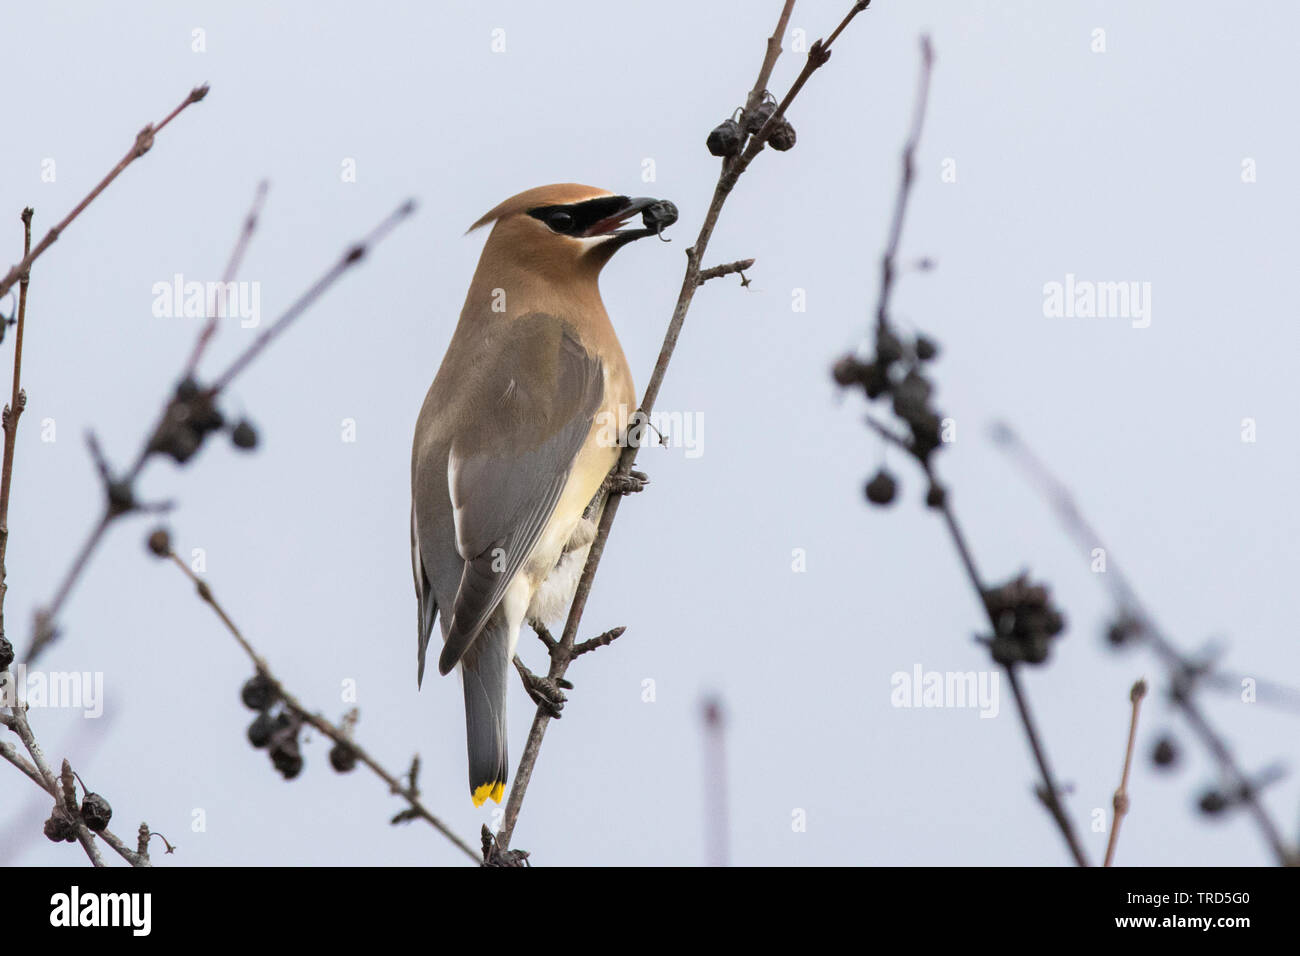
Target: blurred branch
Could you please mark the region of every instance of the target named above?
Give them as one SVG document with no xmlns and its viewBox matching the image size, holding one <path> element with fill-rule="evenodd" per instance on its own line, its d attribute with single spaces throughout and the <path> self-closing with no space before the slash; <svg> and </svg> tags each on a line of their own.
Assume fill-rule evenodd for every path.
<svg viewBox="0 0 1300 956">
<path fill-rule="evenodd" d="M 98 455 L 106 500 L 105 508 L 82 545 L 51 600 L 38 611 L 33 637 L 24 660 L 31 664 L 57 635 L 55 621 L 111 523 L 124 515 L 140 511 L 158 510 L 158 506 L 146 506 L 135 500 L 134 483 L 151 457 L 165 454 L 182 465 L 195 455 L 208 435 L 226 425 L 214 400 L 286 327 L 310 307 L 349 270 L 364 259 L 369 250 L 414 212 L 414 202 L 408 200 L 382 220 L 371 232 L 347 248 L 337 262 L 330 267 L 223 371 L 212 386 L 202 387 L 190 373 L 185 375 L 165 403 L 158 422 L 146 437 L 129 471 L 114 477 Z M 231 258 L 231 269 L 238 267 L 266 188 L 261 185 Z M 204 339 L 212 335 L 205 324 L 190 360 L 202 354 Z"/>
<path fill-rule="evenodd" d="M 418 771 L 418 758 L 413 764 L 405 784 L 387 770 L 352 738 L 349 724 L 356 722 L 345 719 L 343 727 L 339 727 L 320 715 L 307 709 L 272 672 L 265 660 L 245 637 L 213 594 L 208 584 L 196 575 L 183 560 L 173 552 L 164 532 L 155 532 L 150 541 L 150 548 L 158 556 L 168 558 L 193 583 L 200 598 L 208 605 L 251 660 L 258 674 L 270 683 L 274 697 L 302 722 L 316 729 L 342 749 L 342 766 L 350 767 L 357 759 L 388 785 L 390 792 L 406 801 L 408 807 L 391 822 L 399 823 L 418 818 L 428 823 L 477 864 L 481 862 L 478 852 L 446 826 L 420 799 L 416 778 Z"/>
<path fill-rule="evenodd" d="M 1111 631 L 1121 641 L 1132 640 L 1147 643 L 1166 668 L 1171 684 L 1170 698 L 1216 763 L 1230 801 L 1244 805 L 1279 865 L 1290 865 L 1300 862 L 1300 853 L 1290 847 L 1260 799 L 1259 790 L 1275 776 L 1267 772 L 1254 779 L 1242 769 L 1227 742 L 1209 721 L 1194 695 L 1209 670 L 1205 663 L 1183 653 L 1161 630 L 1100 537 L 1081 513 L 1071 493 L 1043 464 L 1010 426 L 1000 423 L 994 429 L 994 439 L 1047 498 L 1069 535 L 1090 555 L 1094 548 L 1102 548 L 1107 556 L 1106 573 L 1101 576 L 1117 607 L 1117 620 Z"/>
<path fill-rule="evenodd" d="M 157 134 L 187 107 L 204 99 L 209 89 L 206 84 L 193 89 L 180 104 L 156 125 L 147 125 L 138 133 L 131 148 L 117 164 L 81 201 L 68 215 L 49 231 L 35 247 L 26 249 L 22 260 L 11 268 L 0 282 L 0 296 L 4 295 L 16 282 L 23 281 L 33 262 L 55 242 L 61 234 L 91 203 L 105 189 L 133 162 L 149 151 Z"/>
<path fill-rule="evenodd" d="M 1065 809 L 1063 797 L 1020 677 L 1020 666 L 1045 662 L 1052 639 L 1064 628 L 1063 618 L 1050 602 L 1047 587 L 1031 583 L 1025 574 L 995 588 L 987 585 L 978 570 L 971 547 L 959 523 L 947 488 L 939 481 L 931 457 L 943 445 L 943 420 L 930 404 L 933 387 L 922 367 L 938 353 L 935 344 L 919 336 L 908 345 L 891 325 L 890 310 L 902 233 L 914 178 L 915 158 L 926 114 L 934 56 L 929 37 L 921 37 L 921 64 L 911 125 L 902 152 L 901 175 L 881 265 L 881 281 L 875 315 L 875 355 L 870 362 L 846 355 L 835 364 L 834 377 L 842 387 L 861 386 L 870 401 L 889 395 L 895 415 L 909 428 L 907 437 L 869 414 L 866 422 L 881 438 L 912 456 L 928 480 L 927 505 L 939 511 L 965 573 L 990 623 L 991 635 L 984 640 L 994 660 L 1006 673 L 1040 779 L 1036 792 L 1061 833 L 1077 866 L 1089 865 L 1077 832 Z M 895 480 L 883 468 L 867 487 L 867 499 L 881 506 L 892 502 L 896 493 Z"/>
<path fill-rule="evenodd" d="M 851 20 L 869 6 L 869 0 L 858 0 L 827 40 L 817 40 L 810 49 L 805 65 L 781 103 L 751 135 L 746 146 L 724 159 L 713 195 L 694 245 L 686 250 L 687 264 L 680 289 L 659 355 L 642 398 L 637 417 L 647 421 L 656 402 L 694 296 L 701 283 L 701 264 L 724 204 L 740 178 L 783 118 L 786 110 L 812 74 L 829 60 L 831 45 Z M 562 679 L 573 657 L 576 638 L 588 598 L 622 495 L 616 493 L 608 495 L 560 640 L 550 651 L 549 680 Z M 546 706 L 539 704 L 510 791 L 503 822 L 496 839 L 500 845 L 508 848 L 551 715 Z M 793 8 L 793 0 L 785 0 L 774 33 L 769 37 L 756 83 L 747 96 L 745 115 L 746 120 L 760 116 L 769 79 L 781 50 L 780 43 Z M 630 442 L 623 449 L 613 474 L 624 477 L 630 475 L 639 449 Z"/>
</svg>

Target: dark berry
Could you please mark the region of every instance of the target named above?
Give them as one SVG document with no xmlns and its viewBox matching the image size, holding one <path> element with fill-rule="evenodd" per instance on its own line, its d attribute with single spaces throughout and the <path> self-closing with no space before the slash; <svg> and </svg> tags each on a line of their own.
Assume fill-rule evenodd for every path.
<svg viewBox="0 0 1300 956">
<path fill-rule="evenodd" d="M 269 711 L 262 711 L 249 726 L 247 732 L 247 738 L 252 746 L 259 749 L 268 745 L 274 732 L 281 727 L 278 718 L 272 716 Z"/>
<path fill-rule="evenodd" d="M 96 832 L 102 832 L 108 825 L 112 816 L 112 810 L 107 800 L 100 795 L 92 792 L 85 795 L 80 810 L 83 821 L 88 828 Z"/>
<path fill-rule="evenodd" d="M 739 125 L 735 120 L 727 119 L 712 130 L 706 139 L 706 144 L 711 154 L 720 157 L 730 157 L 739 153 L 743 140 L 743 134 Z"/>
<path fill-rule="evenodd" d="M 1159 767 L 1170 767 L 1174 765 L 1179 757 L 1176 745 L 1171 737 L 1166 736 L 1159 739 L 1152 753 L 1152 760 Z"/>
<path fill-rule="evenodd" d="M 878 331 L 876 343 L 877 360 L 886 365 L 902 359 L 903 353 L 902 345 L 897 336 L 888 330 Z"/>
<path fill-rule="evenodd" d="M 776 151 L 788 151 L 795 145 L 796 137 L 794 128 L 783 116 L 774 126 L 768 137 L 768 142 Z"/>
<path fill-rule="evenodd" d="M 56 807 L 49 818 L 45 822 L 43 829 L 45 836 L 53 842 L 74 842 L 77 838 L 77 827 L 72 818 L 60 807 Z"/>
<path fill-rule="evenodd" d="M 867 499 L 875 505 L 887 505 L 894 500 L 896 493 L 896 481 L 883 467 L 867 484 L 865 490 Z"/>
<path fill-rule="evenodd" d="M 745 113 L 743 120 L 745 133 L 757 133 L 767 121 L 775 110 L 777 105 L 774 98 L 768 93 L 763 102 L 757 105 L 753 111 Z"/>
<path fill-rule="evenodd" d="M 271 752 L 271 759 L 277 771 L 281 773 L 285 780 L 293 780 L 302 770 L 304 763 L 296 737 L 285 737 L 277 742 Z"/>
<path fill-rule="evenodd" d="M 263 711 L 272 706 L 278 696 L 273 682 L 262 673 L 258 673 L 244 683 L 241 692 L 241 698 L 246 707 L 254 710 Z"/>
<path fill-rule="evenodd" d="M 231 435 L 232 442 L 238 449 L 247 450 L 256 447 L 258 439 L 256 430 L 250 422 L 245 419 L 240 421 L 233 429 Z"/>
<path fill-rule="evenodd" d="M 0 635 L 0 671 L 7 670 L 14 660 L 14 652 L 12 644 L 4 637 Z"/>
<path fill-rule="evenodd" d="M 171 552 L 171 545 L 168 531 L 164 528 L 158 528 L 150 534 L 147 540 L 148 550 L 158 557 L 167 557 Z"/>
<path fill-rule="evenodd" d="M 357 761 L 357 754 L 353 747 L 345 743 L 335 743 L 328 754 L 332 768 L 340 773 L 346 773 L 354 769 Z"/>
<path fill-rule="evenodd" d="M 917 358 L 922 361 L 927 361 L 935 358 L 938 352 L 938 347 L 933 341 L 925 336 L 921 335 L 916 338 L 915 347 Z"/>
<path fill-rule="evenodd" d="M 1205 815 L 1216 815 L 1221 813 L 1227 809 L 1229 802 L 1220 792 L 1211 790 L 1202 795 L 1199 801 L 1199 808 Z"/>
<path fill-rule="evenodd" d="M 927 506 L 933 508 L 942 508 L 946 501 L 946 490 L 940 485 L 932 483 L 927 491 L 926 500 Z"/>
</svg>

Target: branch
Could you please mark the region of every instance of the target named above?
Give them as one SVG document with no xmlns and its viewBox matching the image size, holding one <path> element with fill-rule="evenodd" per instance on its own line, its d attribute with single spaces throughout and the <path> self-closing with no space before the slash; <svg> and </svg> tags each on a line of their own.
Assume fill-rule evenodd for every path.
<svg viewBox="0 0 1300 956">
<path fill-rule="evenodd" d="M 748 286 L 750 281 L 743 276 L 743 271 L 751 268 L 755 262 L 754 258 L 749 258 L 701 270 L 697 278 L 698 284 L 702 285 L 709 280 L 725 276 L 730 274 L 741 273 L 742 286 Z"/>
<path fill-rule="evenodd" d="M 827 61 L 832 43 L 856 15 L 867 8 L 870 0 L 858 0 L 826 41 L 817 41 L 810 50 L 804 67 L 787 95 L 741 153 L 725 160 L 695 243 L 686 251 L 687 263 L 680 290 L 659 355 L 642 398 L 638 418 L 647 421 L 656 402 L 694 296 L 701 283 L 701 263 L 723 207 L 738 180 L 763 147 L 765 139 L 812 74 Z M 562 679 L 572 659 L 576 636 L 622 495 L 608 495 L 558 646 L 552 650 L 548 678 Z M 497 839 L 500 846 L 509 847 L 547 726 L 552 719 L 542 706 L 538 707 L 516 772 Z M 768 40 L 758 78 L 747 99 L 747 110 L 752 111 L 762 100 L 780 49 L 780 42 L 793 7 L 793 0 L 785 0 L 775 31 Z M 625 476 L 631 472 L 639 449 L 629 442 L 622 452 L 614 474 Z"/>
<path fill-rule="evenodd" d="M 54 811 L 67 834 L 81 844 L 92 864 L 100 868 L 104 863 L 94 842 L 96 835 L 133 866 L 150 866 L 148 860 L 131 851 L 107 828 L 93 832 L 82 819 L 74 804 L 70 810 L 66 804 L 66 795 L 59 779 L 53 774 L 31 729 L 24 705 L 16 701 L 9 713 L 0 713 L 0 725 L 9 728 L 18 736 L 31 758 L 29 763 L 8 741 L 0 741 L 0 756 L 17 768 L 51 796 L 54 801 Z M 5 676 L 12 678 L 6 670 Z"/>
<path fill-rule="evenodd" d="M 61 234 L 89 205 L 106 188 L 133 162 L 149 151 L 157 134 L 187 107 L 204 99 L 209 89 L 206 84 L 192 89 L 184 100 L 157 125 L 147 125 L 138 133 L 131 148 L 117 164 L 81 201 L 67 216 L 48 232 L 44 238 L 33 248 L 26 250 L 22 260 L 11 268 L 0 282 L 0 296 L 4 295 L 13 285 L 27 275 L 33 262 L 55 242 Z"/>
<path fill-rule="evenodd" d="M 26 405 L 26 395 L 21 386 L 21 364 L 30 273 L 25 271 L 20 277 L 19 296 L 16 319 L 15 347 L 11 399 L 4 409 L 3 416 L 4 448 L 2 469 L 0 473 L 0 641 L 5 641 L 4 606 L 7 591 L 7 546 L 9 538 L 8 516 L 18 421 Z M 23 210 L 21 218 L 24 228 L 24 261 L 30 254 L 33 210 L 29 207 Z"/>
<path fill-rule="evenodd" d="M 1241 768 L 1226 741 L 1208 720 L 1195 697 L 1194 691 L 1206 676 L 1205 665 L 1182 652 L 1160 628 L 1113 557 L 1112 553 L 1082 514 L 1069 491 L 1043 464 L 1009 426 L 1000 423 L 994 430 L 995 440 L 1045 496 L 1067 531 L 1088 555 L 1099 546 L 1107 553 L 1107 572 L 1100 576 L 1111 591 L 1125 638 L 1143 641 L 1153 650 L 1169 673 L 1172 687 L 1171 699 L 1214 760 L 1234 799 L 1242 803 L 1252 818 L 1279 865 L 1290 865 L 1300 860 L 1300 855 L 1288 845 L 1279 828 L 1259 798 L 1260 783 L 1254 780 Z"/>
<path fill-rule="evenodd" d="M 1135 745 L 1141 702 L 1147 691 L 1147 686 L 1144 680 L 1138 680 L 1130 690 L 1131 716 L 1121 780 L 1113 798 L 1114 815 L 1103 866 L 1108 867 L 1112 866 L 1117 844 L 1122 820 L 1129 810 L 1128 784 Z"/>
<path fill-rule="evenodd" d="M 1061 787 L 1057 781 L 1019 676 L 1022 663 L 1039 664 L 1047 658 L 1050 641 L 1064 626 L 1063 618 L 1050 602 L 1046 588 L 1022 576 L 996 588 L 989 588 L 980 574 L 948 494 L 934 470 L 932 456 L 942 445 L 942 420 L 929 403 L 933 388 L 921 367 L 937 353 L 933 343 L 919 335 L 908 347 L 890 325 L 889 314 L 901 237 L 914 178 L 915 158 L 926 114 L 934 56 L 928 36 L 921 39 L 921 62 L 911 126 L 902 151 L 902 168 L 890 227 L 883 254 L 875 326 L 876 355 L 869 363 L 847 355 L 835 365 L 834 376 L 841 386 L 861 385 L 870 401 L 889 394 L 895 414 L 910 428 L 908 438 L 869 414 L 866 423 L 883 438 L 913 457 L 929 481 L 926 505 L 939 510 L 968 580 L 981 603 L 993 633 L 985 640 L 995 661 L 1006 673 L 1041 781 L 1036 792 L 1057 825 L 1077 866 L 1089 865 L 1078 836 L 1065 808 Z M 883 469 L 867 486 L 868 500 L 884 506 L 895 497 L 895 480 Z"/>
<path fill-rule="evenodd" d="M 414 202 L 407 200 L 368 234 L 347 248 L 338 261 L 321 276 L 219 375 L 214 385 L 202 389 L 191 375 L 184 376 L 173 395 L 169 396 L 154 428 L 147 435 L 129 471 L 114 479 L 103 465 L 107 504 L 82 545 L 51 600 L 38 611 L 33 637 L 23 660 L 30 665 L 56 637 L 55 621 L 112 522 L 128 512 L 158 508 L 144 508 L 134 501 L 134 484 L 151 457 L 166 454 L 183 465 L 196 453 L 210 432 L 220 429 L 224 421 L 214 401 L 226 386 L 265 350 L 267 346 L 344 275 L 367 255 L 368 251 L 414 211 Z M 255 222 L 264 189 L 261 185 L 231 259 L 232 267 L 237 267 L 251 230 L 248 220 Z M 202 354 L 205 335 L 211 338 L 206 326 L 200 333 L 190 360 Z"/>
<path fill-rule="evenodd" d="M 165 532 L 159 531 L 150 538 L 150 548 L 157 556 L 169 558 L 194 585 L 199 596 L 213 611 L 250 659 L 259 675 L 269 682 L 277 699 L 304 723 L 313 727 L 366 766 L 388 785 L 390 792 L 405 800 L 409 806 L 392 821 L 405 822 L 412 819 L 423 819 L 477 864 L 481 862 L 478 852 L 446 826 L 420 799 L 416 781 L 418 758 L 413 764 L 405 784 L 388 771 L 351 737 L 348 717 L 341 728 L 306 708 L 271 671 L 265 660 L 245 637 L 213 594 L 209 585 L 195 574 L 183 560 L 172 551 Z"/>
</svg>

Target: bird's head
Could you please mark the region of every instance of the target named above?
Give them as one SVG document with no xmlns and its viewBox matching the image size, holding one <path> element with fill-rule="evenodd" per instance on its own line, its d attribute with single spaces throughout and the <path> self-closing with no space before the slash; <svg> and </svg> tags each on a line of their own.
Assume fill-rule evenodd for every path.
<svg viewBox="0 0 1300 956">
<path fill-rule="evenodd" d="M 639 238 L 657 234 L 676 219 L 676 208 L 668 201 L 642 197 L 634 198 L 579 184 L 555 184 L 527 190 L 501 203 L 472 226 L 470 231 L 495 222 L 483 257 L 506 257 L 519 264 L 546 271 L 598 273 L 617 250 Z M 644 224 L 628 225 L 629 221 L 641 215 Z"/>
</svg>

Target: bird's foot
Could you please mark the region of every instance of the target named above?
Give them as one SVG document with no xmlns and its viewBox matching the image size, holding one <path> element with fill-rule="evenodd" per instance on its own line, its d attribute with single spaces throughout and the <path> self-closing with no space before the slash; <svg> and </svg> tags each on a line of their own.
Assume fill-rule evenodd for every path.
<svg viewBox="0 0 1300 956">
<path fill-rule="evenodd" d="M 607 476 L 603 485 L 604 489 L 610 494 L 627 495 L 641 492 L 649 482 L 649 478 L 644 472 L 632 471 L 625 475 L 614 471 Z"/>
<path fill-rule="evenodd" d="M 512 660 L 521 677 L 526 691 L 535 704 L 549 716 L 556 719 L 561 718 L 561 710 L 568 699 L 562 691 L 572 689 L 574 684 L 563 678 L 554 678 L 538 676 L 529 671 L 517 654 Z"/>
</svg>

